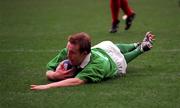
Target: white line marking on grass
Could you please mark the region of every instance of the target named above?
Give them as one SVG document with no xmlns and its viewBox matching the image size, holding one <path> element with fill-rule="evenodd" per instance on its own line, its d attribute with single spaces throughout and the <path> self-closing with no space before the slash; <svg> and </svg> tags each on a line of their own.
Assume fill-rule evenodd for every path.
<svg viewBox="0 0 180 108">
<path fill-rule="evenodd" d="M 58 52 L 60 50 L 51 49 L 53 50 L 42 50 L 28 49 L 13 49 L 11 50 L 0 50 L 0 52 L 10 53 L 14 52 L 18 52 L 19 54 L 19 52 L 26 53 L 37 53 L 50 52 Z"/>
<path fill-rule="evenodd" d="M 0 49 L 0 52 L 3 53 L 11 53 L 16 52 L 20 53 L 18 52 L 27 53 L 39 53 L 48 52 L 46 53 L 51 52 L 57 52 L 60 50 L 56 49 L 47 50 L 43 49 L 45 50 L 41 49 L 43 50 L 39 49 Z M 167 49 L 164 49 L 160 50 L 152 50 L 152 52 L 180 52 L 180 49 L 169 49 L 165 50 Z"/>
<path fill-rule="evenodd" d="M 151 50 L 154 52 L 180 52 L 180 49 L 163 49 L 161 50 Z"/>
</svg>

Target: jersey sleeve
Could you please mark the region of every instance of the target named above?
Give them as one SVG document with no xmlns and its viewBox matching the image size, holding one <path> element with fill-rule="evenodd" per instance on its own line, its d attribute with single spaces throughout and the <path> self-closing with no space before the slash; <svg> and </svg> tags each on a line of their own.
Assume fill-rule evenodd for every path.
<svg viewBox="0 0 180 108">
<path fill-rule="evenodd" d="M 104 76 L 101 72 L 104 70 L 99 70 L 95 68 L 87 68 L 83 70 L 78 73 L 75 77 L 80 79 L 83 80 L 87 81 L 88 82 L 98 82 L 102 80 L 103 80 L 104 77 L 102 76 Z"/>
<path fill-rule="evenodd" d="M 48 70 L 54 70 L 52 71 L 56 70 L 56 68 L 60 62 L 66 59 L 67 57 L 67 48 L 65 48 L 61 50 L 58 54 L 59 55 L 57 55 L 48 63 L 46 67 L 47 67 Z"/>
</svg>

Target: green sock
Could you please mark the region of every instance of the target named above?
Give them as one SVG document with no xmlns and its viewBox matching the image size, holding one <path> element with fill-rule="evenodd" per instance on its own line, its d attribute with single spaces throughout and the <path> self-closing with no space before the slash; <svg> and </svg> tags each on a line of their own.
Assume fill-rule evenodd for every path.
<svg viewBox="0 0 180 108">
<path fill-rule="evenodd" d="M 137 44 L 135 43 L 131 44 L 116 44 L 116 45 L 120 50 L 122 54 L 124 54 L 135 49 L 136 49 Z"/>
<path fill-rule="evenodd" d="M 136 48 L 135 50 L 128 52 L 124 54 L 123 54 L 127 63 L 128 63 L 134 59 L 138 56 L 142 54 L 144 52 L 141 52 L 139 48 Z"/>
</svg>

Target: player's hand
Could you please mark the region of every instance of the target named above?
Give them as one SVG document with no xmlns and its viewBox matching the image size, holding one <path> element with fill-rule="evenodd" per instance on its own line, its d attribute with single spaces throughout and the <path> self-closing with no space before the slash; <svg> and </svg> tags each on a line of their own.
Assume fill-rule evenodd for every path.
<svg viewBox="0 0 180 108">
<path fill-rule="evenodd" d="M 51 88 L 47 85 L 31 85 L 31 88 L 29 89 L 34 90 L 45 90 Z"/>
<path fill-rule="evenodd" d="M 72 69 L 66 70 L 58 70 L 54 71 L 57 73 L 55 73 L 57 77 L 58 75 L 60 77 L 61 76 L 63 78 L 73 77 L 76 71 L 73 67 Z"/>
</svg>

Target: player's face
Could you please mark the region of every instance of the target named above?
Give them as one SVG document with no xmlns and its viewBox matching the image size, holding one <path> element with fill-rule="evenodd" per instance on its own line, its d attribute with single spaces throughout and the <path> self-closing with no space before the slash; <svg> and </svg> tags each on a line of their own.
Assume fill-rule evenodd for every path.
<svg viewBox="0 0 180 108">
<path fill-rule="evenodd" d="M 86 55 L 85 53 L 81 53 L 79 50 L 79 45 L 74 45 L 69 42 L 68 42 L 67 46 L 68 52 L 68 59 L 71 61 L 72 65 L 77 66 L 79 66 L 82 62 L 84 59 Z"/>
</svg>

